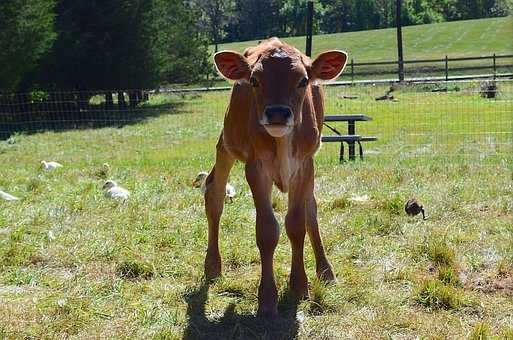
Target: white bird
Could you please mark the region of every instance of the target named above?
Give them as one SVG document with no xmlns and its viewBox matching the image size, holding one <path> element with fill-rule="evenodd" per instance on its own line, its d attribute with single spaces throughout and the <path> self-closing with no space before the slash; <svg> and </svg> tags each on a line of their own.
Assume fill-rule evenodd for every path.
<svg viewBox="0 0 513 340">
<path fill-rule="evenodd" d="M 234 187 L 229 183 L 228 184 L 227 182 L 225 191 L 226 199 L 224 200 L 228 201 L 233 202 L 233 198 L 235 197 L 236 193 L 236 191 Z"/>
<path fill-rule="evenodd" d="M 124 200 L 128 199 L 130 195 L 129 191 L 119 186 L 116 182 L 112 180 L 107 180 L 102 188 L 105 190 L 105 196 L 109 198 L 120 200 Z"/>
<path fill-rule="evenodd" d="M 5 200 L 8 201 L 15 201 L 20 199 L 12 195 L 1 190 L 0 191 L 0 197 Z"/>
<path fill-rule="evenodd" d="M 204 193 L 206 188 L 205 187 L 205 182 L 208 175 L 208 174 L 209 173 L 201 171 L 203 172 L 199 172 L 197 176 L 194 180 L 192 184 L 194 188 L 201 188 L 202 192 Z"/>
<path fill-rule="evenodd" d="M 44 161 L 41 161 L 41 166 L 43 170 L 47 171 L 51 171 L 61 167 L 63 167 L 63 165 L 57 162 L 52 161 L 48 162 Z"/>
<path fill-rule="evenodd" d="M 201 188 L 202 193 L 205 193 L 206 189 L 206 178 L 208 177 L 208 173 L 202 171 L 202 172 L 198 173 L 197 177 L 194 179 L 193 183 L 193 187 L 196 188 Z M 225 192 L 226 200 L 232 202 L 236 194 L 236 191 L 234 187 L 229 183 L 227 183 L 225 188 Z"/>
<path fill-rule="evenodd" d="M 352 195 L 349 199 L 350 201 L 357 202 L 365 202 L 369 201 L 370 197 L 366 194 L 362 195 Z"/>
</svg>

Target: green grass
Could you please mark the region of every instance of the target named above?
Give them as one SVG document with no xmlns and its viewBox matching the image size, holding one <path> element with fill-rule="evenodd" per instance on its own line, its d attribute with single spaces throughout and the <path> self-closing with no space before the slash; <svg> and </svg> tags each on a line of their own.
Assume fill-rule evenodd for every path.
<svg viewBox="0 0 513 340">
<path fill-rule="evenodd" d="M 513 54 L 513 17 L 481 19 L 403 27 L 404 59 L 409 60 L 443 58 L 446 54 L 450 57 L 461 57 L 488 56 L 494 53 L 498 54 Z M 388 61 L 397 59 L 396 34 L 396 28 L 342 33 L 329 34 L 313 36 L 313 56 L 328 49 L 338 49 L 346 51 L 355 62 Z M 242 52 L 246 47 L 254 45 L 259 41 L 248 41 L 220 45 L 220 49 L 228 49 Z M 282 39 L 303 51 L 305 46 L 305 37 L 292 37 Z"/>
<path fill-rule="evenodd" d="M 167 338 L 308 339 L 402 337 L 407 338 L 455 338 L 511 335 L 512 289 L 493 289 L 495 283 L 507 284 L 513 275 L 513 218 L 511 160 L 511 85 L 501 85 L 501 96 L 494 101 L 484 99 L 474 92 L 476 84 L 466 84 L 459 92 L 439 93 L 421 92 L 419 88 L 400 88 L 394 93 L 398 102 L 375 102 L 373 97 L 386 90 L 382 87 L 328 88 L 328 112 L 367 113 L 375 120 L 359 124 L 356 131 L 379 136 L 379 141 L 365 145 L 366 161 L 338 164 L 338 145 L 324 144 L 316 158 L 316 193 L 319 205 L 319 220 L 327 253 L 339 281 L 328 287 L 315 280 L 314 258 L 310 246 L 306 245 L 306 269 L 310 282 L 310 299 L 296 303 L 287 294 L 290 246 L 283 228 L 275 258 L 275 272 L 280 295 L 280 318 L 274 322 L 255 319 L 260 268 L 254 228 L 255 212 L 241 163 L 235 166 L 230 179 L 239 194 L 224 210 L 220 245 L 224 263 L 222 278 L 208 287 L 202 281 L 207 232 L 201 193 L 190 185 L 198 171 L 210 169 L 229 93 L 153 97 L 151 103 L 174 103 L 166 114 L 122 127 L 15 135 L 10 141 L 0 141 L 0 188 L 22 198 L 19 202 L 0 201 L 0 338 Z M 101 187 L 106 176 L 117 181 L 133 193 L 125 204 L 104 199 Z M 426 207 L 427 220 L 404 215 L 403 203 L 415 195 Z M 38 171 L 40 159 L 61 161 L 65 167 L 51 174 Z M 274 191 L 273 204 L 282 225 L 286 208 L 286 196 Z M 343 93 L 359 94 L 357 100 L 341 99 Z M 369 201 L 353 201 L 353 195 L 368 195 Z M 110 163 L 110 170 L 105 174 L 104 162 Z"/>
<path fill-rule="evenodd" d="M 480 19 L 403 27 L 403 36 L 404 56 L 405 60 L 436 59 L 443 59 L 446 55 L 450 58 L 490 56 L 494 53 L 498 55 L 513 55 L 513 17 L 508 17 Z M 319 35 L 313 37 L 313 56 L 327 50 L 336 49 L 347 51 L 350 59 L 357 63 L 397 60 L 396 28 Z M 354 69 L 356 79 L 385 79 L 396 78 L 397 72 L 395 65 L 359 66 Z M 405 65 L 406 78 L 437 76 L 444 76 L 445 62 L 436 63 L 409 64 Z M 450 76 L 470 74 L 492 74 L 492 60 L 472 60 L 470 61 L 449 61 L 449 68 L 490 67 L 486 69 L 452 70 L 448 72 Z M 246 41 L 219 45 L 219 50 L 227 49 L 241 52 L 247 47 L 256 45 L 259 41 Z M 513 58 L 497 59 L 498 73 L 512 73 Z M 305 37 L 291 37 L 282 39 L 301 50 L 305 49 Z M 349 66 L 339 80 L 351 80 Z M 225 81 L 219 81 L 209 85 L 226 85 Z"/>
</svg>

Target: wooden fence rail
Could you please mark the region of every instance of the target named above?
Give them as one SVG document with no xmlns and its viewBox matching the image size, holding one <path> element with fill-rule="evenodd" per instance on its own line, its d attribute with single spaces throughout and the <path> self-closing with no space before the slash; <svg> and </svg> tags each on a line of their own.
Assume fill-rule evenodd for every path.
<svg viewBox="0 0 513 340">
<path fill-rule="evenodd" d="M 494 54 L 489 56 L 469 57 L 460 57 L 450 58 L 447 56 L 441 59 L 427 59 L 407 60 L 403 61 L 403 65 L 424 64 L 444 64 L 440 67 L 436 65 L 426 65 L 423 67 L 411 70 L 405 70 L 405 73 L 411 73 L 413 70 L 415 74 L 438 72 L 442 72 L 445 74 L 445 78 L 448 79 L 451 71 L 463 71 L 489 69 L 493 70 L 493 75 L 497 74 L 498 69 L 511 68 L 513 69 L 513 54 L 507 55 L 498 55 Z M 397 68 L 385 68 L 381 70 L 371 70 L 377 66 L 398 66 L 398 61 L 389 61 L 365 62 L 357 63 L 352 58 L 348 66 L 349 70 L 348 74 L 353 81 L 356 76 L 366 76 L 378 74 L 386 74 L 397 73 Z M 481 61 L 484 60 L 491 60 L 490 64 L 487 65 L 482 63 L 466 66 L 462 66 L 461 63 L 451 68 L 451 63 L 458 62 Z M 507 63 L 497 63 L 505 59 L 511 59 L 511 62 Z M 371 67 L 361 71 L 356 71 L 354 70 L 363 67 Z"/>
</svg>

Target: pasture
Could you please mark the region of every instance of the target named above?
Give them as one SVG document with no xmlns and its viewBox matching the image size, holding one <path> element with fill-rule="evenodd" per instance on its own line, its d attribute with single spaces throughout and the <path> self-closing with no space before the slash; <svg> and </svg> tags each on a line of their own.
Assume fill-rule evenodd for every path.
<svg viewBox="0 0 513 340">
<path fill-rule="evenodd" d="M 494 62 L 490 59 L 457 60 L 457 58 L 489 57 L 494 54 L 499 55 L 512 55 L 513 17 L 509 17 L 478 19 L 410 26 L 403 27 L 403 37 L 404 57 L 406 61 L 428 60 L 428 62 L 405 64 L 405 72 L 406 78 L 426 77 L 444 77 L 445 64 L 444 59 L 446 55 L 449 59 L 448 68 L 450 76 L 457 76 L 493 73 L 492 66 Z M 323 51 L 334 49 L 347 51 L 350 58 L 345 71 L 338 80 L 347 81 L 352 81 L 350 61 L 354 59 L 354 79 L 395 79 L 397 75 L 397 65 L 358 65 L 358 63 L 381 62 L 392 62 L 397 60 L 397 51 L 396 32 L 395 28 L 317 35 L 313 36 L 312 55 L 314 56 Z M 246 41 L 218 45 L 219 50 L 233 50 L 241 52 L 247 47 L 256 45 L 259 41 Z M 497 73 L 512 73 L 513 58 L 509 57 L 496 60 Z M 305 37 L 291 37 L 281 39 L 301 50 L 305 49 Z M 216 85 L 225 86 L 227 82 L 217 79 Z M 212 53 L 215 48 L 211 46 Z"/>
<path fill-rule="evenodd" d="M 494 53 L 501 54 L 513 54 L 513 43 L 510 38 L 513 34 L 513 17 L 507 17 L 457 21 L 423 25 L 407 26 L 403 27 L 404 60 L 443 58 L 446 54 L 450 57 L 463 57 L 486 56 Z M 312 50 L 313 55 L 331 49 L 342 49 L 358 62 L 397 60 L 396 28 L 383 29 L 319 35 L 314 36 Z M 227 49 L 241 52 L 247 47 L 255 45 L 258 41 L 246 41 L 219 45 L 219 50 Z M 305 48 L 305 37 L 289 37 L 282 40 L 302 50 Z"/>
<path fill-rule="evenodd" d="M 501 83 L 499 97 L 493 101 L 479 96 L 476 83 L 467 83 L 455 91 L 433 93 L 425 86 L 397 89 L 394 95 L 399 101 L 375 102 L 374 97 L 383 94 L 385 86 L 328 88 L 327 113 L 365 113 L 375 118 L 356 127 L 362 134 L 379 136 L 378 142 L 365 144 L 366 160 L 338 164 L 338 145 L 325 144 L 316 156 L 316 193 L 319 206 L 319 222 L 327 252 L 339 281 L 327 287 L 316 281 L 311 247 L 306 247 L 305 262 L 310 284 L 310 299 L 296 302 L 287 293 L 290 246 L 283 228 L 275 257 L 275 273 L 280 294 L 280 319 L 267 321 L 254 318 L 260 263 L 255 240 L 255 212 L 241 163 L 236 165 L 229 180 L 239 191 L 233 202 L 226 205 L 221 224 L 220 246 L 223 259 L 223 277 L 209 286 L 202 281 L 207 230 L 201 193 L 190 185 L 197 173 L 211 167 L 229 92 L 173 95 L 154 95 L 139 109 L 150 112 L 156 107 L 165 109 L 138 120 L 125 114 L 108 127 L 92 129 L 85 126 L 65 131 L 43 131 L 14 135 L 0 143 L 0 187 L 22 199 L 16 202 L 0 201 L 0 338 L 68 338 L 245 339 L 432 338 L 513 338 L 513 188 L 512 179 L 513 84 Z M 101 188 L 105 179 L 115 179 L 133 193 L 125 204 L 104 199 Z M 403 206 L 408 198 L 416 196 L 426 207 L 427 219 L 405 216 Z M 273 205 L 282 227 L 286 210 L 286 196 L 275 191 Z M 42 159 L 60 161 L 64 167 L 48 174 L 37 169 Z M 357 100 L 342 99 L 344 94 L 359 95 Z M 106 161 L 111 167 L 107 174 L 101 165 Z"/>
</svg>

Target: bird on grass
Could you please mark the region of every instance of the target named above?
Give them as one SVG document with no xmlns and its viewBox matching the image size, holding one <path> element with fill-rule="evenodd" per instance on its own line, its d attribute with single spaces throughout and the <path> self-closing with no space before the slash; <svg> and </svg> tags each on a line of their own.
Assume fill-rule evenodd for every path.
<svg viewBox="0 0 513 340">
<path fill-rule="evenodd" d="M 193 188 L 201 188 L 202 192 L 204 193 L 206 189 L 205 184 L 207 176 L 208 178 L 208 173 L 203 171 L 201 173 L 200 171 L 194 180 L 193 180 L 192 184 Z"/>
<path fill-rule="evenodd" d="M 418 213 L 422 213 L 423 218 L 425 221 L 425 212 L 422 205 L 414 198 L 411 198 L 406 202 L 405 207 L 405 212 L 410 216 L 414 216 L 420 214 Z"/>
<path fill-rule="evenodd" d="M 206 178 L 208 177 L 208 173 L 202 171 L 197 175 L 193 182 L 193 187 L 196 188 L 201 188 L 202 193 L 205 193 L 206 189 Z M 225 193 L 225 200 L 228 201 L 233 202 L 233 199 L 236 195 L 236 191 L 234 187 L 229 183 L 226 184 Z"/>
<path fill-rule="evenodd" d="M 106 197 L 118 200 L 126 200 L 130 197 L 130 192 L 127 190 L 119 186 L 115 181 L 111 180 L 107 180 L 103 186 L 104 193 Z"/>
<path fill-rule="evenodd" d="M 53 161 L 47 162 L 43 160 L 42 162 L 41 160 L 41 168 L 46 171 L 50 171 L 63 167 L 63 165 L 57 162 Z"/>
<path fill-rule="evenodd" d="M 101 167 L 101 168 L 98 169 L 95 174 L 98 178 L 104 179 L 108 178 L 110 171 L 110 165 L 107 163 L 103 163 Z"/>
<path fill-rule="evenodd" d="M 15 201 L 20 199 L 12 195 L 1 190 L 0 191 L 0 198 L 7 201 Z"/>
<path fill-rule="evenodd" d="M 225 199 L 230 201 L 230 203 L 232 203 L 234 198 L 236 194 L 236 191 L 234 187 L 229 183 L 226 184 L 225 195 Z"/>
</svg>

